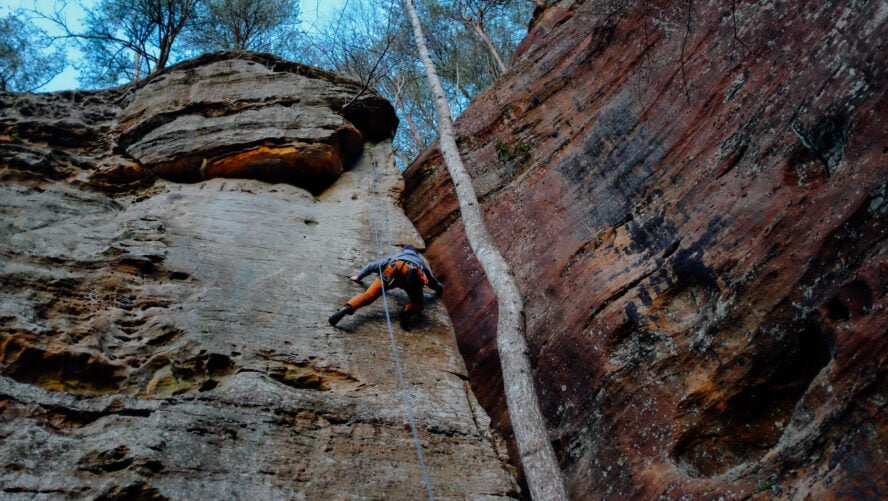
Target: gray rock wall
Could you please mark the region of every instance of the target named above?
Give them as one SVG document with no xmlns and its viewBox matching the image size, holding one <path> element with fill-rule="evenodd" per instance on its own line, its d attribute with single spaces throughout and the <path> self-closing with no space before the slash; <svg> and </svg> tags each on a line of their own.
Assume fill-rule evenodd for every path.
<svg viewBox="0 0 888 501">
<path fill-rule="evenodd" d="M 330 328 L 326 316 L 362 288 L 344 278 L 373 258 L 407 243 L 422 247 L 423 241 L 398 207 L 404 181 L 394 166 L 390 142 L 370 143 L 327 189 L 314 192 L 291 184 L 272 184 L 254 179 L 214 178 L 184 185 L 161 179 L 120 143 L 121 117 L 137 103 L 167 90 L 159 80 L 131 94 L 119 92 L 38 96 L 5 94 L 0 136 L 0 427 L 0 491 L 5 499 L 126 497 L 184 499 L 420 499 L 427 495 L 403 400 L 381 300 Z M 394 330 L 434 494 L 438 499 L 483 499 L 518 495 L 502 449 L 466 383 L 466 373 L 444 305 L 430 297 L 425 313 L 412 331 Z M 254 134 L 231 154 L 240 154 L 262 141 L 257 129 L 238 130 L 221 112 L 218 130 L 231 135 Z M 63 143 L 55 138 L 67 128 L 58 118 L 67 115 L 86 140 Z M 230 78 L 260 96 L 257 80 L 235 70 L 212 78 Z M 393 316 L 407 299 L 397 290 L 389 298 Z M 87 112 L 93 105 L 104 110 L 101 123 L 89 121 Z M 262 73 L 272 89 L 280 83 L 273 70 Z M 362 129 L 328 108 L 347 128 Z M 179 67 L 163 78 L 180 82 Z M 346 97 L 354 89 L 333 82 Z M 207 66 L 190 64 L 186 71 L 203 71 Z M 378 248 L 374 226 L 384 241 Z"/>
</svg>

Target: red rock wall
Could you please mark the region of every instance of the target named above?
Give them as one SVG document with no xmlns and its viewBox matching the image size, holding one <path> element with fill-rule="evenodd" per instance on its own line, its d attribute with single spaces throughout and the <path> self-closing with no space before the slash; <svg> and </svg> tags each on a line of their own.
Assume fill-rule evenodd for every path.
<svg viewBox="0 0 888 501">
<path fill-rule="evenodd" d="M 888 425 L 886 375 L 888 363 L 888 101 L 885 95 L 888 26 L 885 2 L 560 1 L 536 17 L 506 76 L 463 112 L 457 123 L 458 138 L 491 230 L 516 273 L 526 301 L 528 333 L 539 394 L 573 499 L 681 497 L 726 498 L 884 498 L 888 493 Z M 440 153 L 430 149 L 407 170 L 406 211 L 430 245 L 427 254 L 447 284 L 446 300 L 477 396 L 503 430 L 508 428 L 495 344 L 495 301 L 467 244 Z"/>
</svg>

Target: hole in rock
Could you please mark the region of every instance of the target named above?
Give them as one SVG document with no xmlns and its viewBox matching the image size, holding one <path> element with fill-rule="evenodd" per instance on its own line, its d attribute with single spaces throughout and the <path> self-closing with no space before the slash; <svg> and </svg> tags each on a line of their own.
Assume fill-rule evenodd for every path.
<svg viewBox="0 0 888 501">
<path fill-rule="evenodd" d="M 737 465 L 758 459 L 777 442 L 792 418 L 795 407 L 816 375 L 831 360 L 833 349 L 832 335 L 823 328 L 817 317 L 813 316 L 803 321 L 780 326 L 780 333 L 758 339 L 759 346 L 750 370 L 736 380 L 735 386 L 724 392 L 732 397 L 714 400 L 701 409 L 706 395 L 694 395 L 683 406 L 700 409 L 696 423 L 679 439 L 672 452 L 673 459 L 686 474 L 695 477 L 710 477 L 724 472 Z M 725 378 L 727 384 L 732 384 L 733 378 Z"/>
<path fill-rule="evenodd" d="M 198 390 L 201 392 L 212 390 L 218 386 L 218 381 L 210 379 L 206 380 L 203 384 L 202 383 Z"/>
<path fill-rule="evenodd" d="M 825 314 L 828 319 L 834 321 L 845 321 L 850 320 L 852 316 L 868 314 L 873 304 L 873 291 L 863 280 L 855 280 L 842 287 L 825 305 Z"/>
<path fill-rule="evenodd" d="M 336 388 L 345 389 L 358 385 L 359 381 L 349 374 L 330 367 L 319 367 L 307 362 L 291 363 L 272 359 L 268 369 L 268 375 L 273 379 L 283 384 L 294 388 L 321 391 L 329 391 Z"/>
<path fill-rule="evenodd" d="M 236 371 L 237 367 L 235 363 L 227 356 L 215 353 L 207 355 L 199 356 L 183 362 L 178 363 L 173 370 L 175 377 L 181 381 L 190 381 L 196 383 L 205 384 L 207 380 L 219 379 L 230 375 Z"/>
<path fill-rule="evenodd" d="M 92 451 L 81 458 L 78 462 L 78 469 L 99 474 L 117 471 L 127 468 L 132 464 L 133 460 L 130 449 L 124 444 L 113 449 L 101 451 Z"/>
<path fill-rule="evenodd" d="M 834 321 L 842 321 L 850 319 L 850 312 L 846 305 L 841 300 L 835 297 L 826 304 L 827 316 L 830 319 Z"/>
<path fill-rule="evenodd" d="M 52 352 L 23 344 L 13 338 L 7 342 L 0 353 L 0 365 L 2 373 L 21 383 L 30 384 L 54 391 L 64 391 L 76 394 L 98 394 L 114 392 L 124 378 L 123 366 L 110 363 L 95 355 L 87 352 L 69 351 Z"/>
<path fill-rule="evenodd" d="M 132 500 L 136 499 L 146 501 L 158 501 L 170 499 L 162 494 L 158 489 L 153 487 L 142 481 L 137 482 L 127 486 L 113 486 L 96 498 L 97 501 L 115 501 Z"/>
<path fill-rule="evenodd" d="M 209 391 L 224 383 L 228 376 L 236 372 L 238 367 L 229 357 L 215 353 L 203 354 L 184 360 L 177 358 L 166 358 L 154 360 L 149 367 L 143 369 L 151 380 L 144 381 L 143 394 L 147 396 L 162 397 L 181 394 L 194 391 Z"/>
</svg>

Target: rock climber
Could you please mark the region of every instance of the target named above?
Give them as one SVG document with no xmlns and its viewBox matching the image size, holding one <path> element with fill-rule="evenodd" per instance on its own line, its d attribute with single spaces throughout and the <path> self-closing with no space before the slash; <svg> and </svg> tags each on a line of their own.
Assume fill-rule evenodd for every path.
<svg viewBox="0 0 888 501">
<path fill-rule="evenodd" d="M 329 323 L 334 327 L 346 315 L 351 315 L 358 309 L 371 303 L 381 295 L 384 287 L 386 291 L 392 288 L 401 288 L 407 293 L 409 300 L 400 315 L 401 328 L 408 329 L 410 320 L 422 311 L 424 302 L 424 287 L 429 286 L 439 297 L 443 292 L 443 285 L 432 274 L 425 261 L 413 246 L 405 245 L 400 253 L 394 254 L 369 263 L 361 269 L 357 275 L 348 278 L 353 281 L 360 283 L 363 278 L 371 273 L 381 271 L 381 275 L 374 280 L 365 292 L 354 297 L 329 317 Z"/>
</svg>

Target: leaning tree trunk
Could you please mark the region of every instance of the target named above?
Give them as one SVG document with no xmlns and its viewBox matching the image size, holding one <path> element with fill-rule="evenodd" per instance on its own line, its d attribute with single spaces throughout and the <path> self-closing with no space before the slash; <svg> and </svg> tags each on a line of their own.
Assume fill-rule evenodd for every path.
<svg viewBox="0 0 888 501">
<path fill-rule="evenodd" d="M 483 221 L 471 178 L 463 165 L 454 136 L 448 103 L 428 50 L 413 0 L 403 0 L 411 19 L 416 42 L 436 104 L 440 148 L 448 171 L 453 181 L 469 243 L 481 265 L 498 300 L 497 344 L 502 368 L 506 400 L 525 475 L 533 498 L 540 501 L 567 500 L 561 475 L 536 396 L 525 336 L 525 317 L 522 297 L 510 268 L 496 246 Z"/>
</svg>

